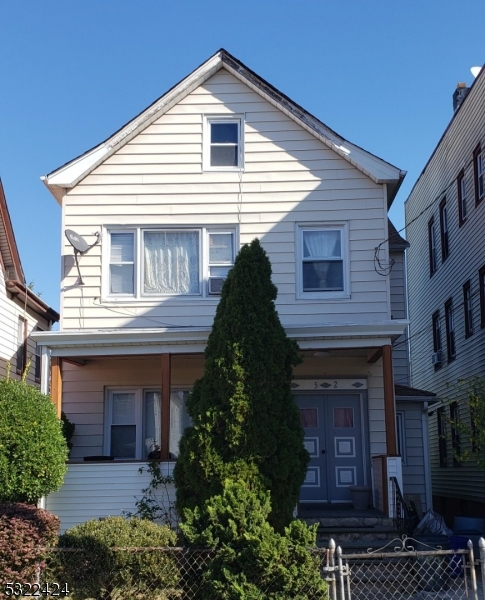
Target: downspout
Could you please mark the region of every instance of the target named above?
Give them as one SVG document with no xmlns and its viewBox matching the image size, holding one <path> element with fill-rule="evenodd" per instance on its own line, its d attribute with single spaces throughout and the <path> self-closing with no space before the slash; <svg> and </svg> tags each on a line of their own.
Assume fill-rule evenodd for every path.
<svg viewBox="0 0 485 600">
<path fill-rule="evenodd" d="M 428 402 L 424 402 L 422 413 L 422 427 L 423 449 L 423 457 L 424 467 L 425 483 L 426 511 L 432 509 L 432 488 L 431 477 L 430 456 L 429 439 L 428 416 Z"/>
</svg>

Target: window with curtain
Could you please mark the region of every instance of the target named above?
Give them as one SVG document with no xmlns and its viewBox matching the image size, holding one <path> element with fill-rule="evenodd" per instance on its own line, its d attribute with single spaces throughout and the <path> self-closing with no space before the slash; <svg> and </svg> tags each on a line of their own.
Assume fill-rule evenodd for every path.
<svg viewBox="0 0 485 600">
<path fill-rule="evenodd" d="M 144 270 L 143 293 L 148 294 L 200 294 L 200 277 L 199 273 L 200 255 L 199 231 L 167 231 L 145 231 L 143 239 L 144 263 Z"/>
<path fill-rule="evenodd" d="M 147 459 L 152 452 L 160 449 L 162 442 L 162 402 L 160 390 L 137 388 L 125 388 L 107 390 L 107 402 L 105 428 L 105 437 L 104 451 L 116 459 L 135 459 L 140 460 Z M 191 424 L 191 420 L 186 410 L 186 401 L 189 391 L 172 390 L 170 398 L 170 415 L 169 446 L 170 458 L 178 458 L 180 440 L 186 427 Z"/>
<path fill-rule="evenodd" d="M 236 228 L 204 227 L 187 229 L 175 228 L 145 228 L 135 226 L 129 230 L 108 230 L 106 237 L 108 242 L 103 250 L 103 299 L 114 300 L 125 300 L 139 298 L 170 296 L 198 296 L 204 298 L 220 295 L 223 284 L 230 269 L 233 265 L 238 244 Z"/>
<path fill-rule="evenodd" d="M 342 229 L 305 229 L 301 230 L 302 253 L 302 292 L 335 292 L 344 291 L 344 266 L 342 242 Z"/>
<path fill-rule="evenodd" d="M 169 448 L 170 458 L 177 458 L 179 454 L 179 446 L 182 435 L 186 427 L 191 426 L 191 420 L 186 409 L 186 402 L 189 392 L 181 390 L 176 390 L 171 392 L 170 401 L 170 429 Z"/>
</svg>

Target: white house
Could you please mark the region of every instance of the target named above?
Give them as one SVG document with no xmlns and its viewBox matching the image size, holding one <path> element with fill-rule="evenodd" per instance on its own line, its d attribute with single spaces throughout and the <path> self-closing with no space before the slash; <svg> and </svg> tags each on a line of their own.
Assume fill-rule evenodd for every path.
<svg viewBox="0 0 485 600">
<path fill-rule="evenodd" d="M 48 331 L 54 323 L 59 320 L 59 314 L 50 307 L 29 288 L 26 283 L 1 180 L 0 181 L 0 379 L 6 375 L 7 365 L 9 365 L 9 377 L 18 379 L 22 377 L 27 366 L 26 381 L 31 384 L 40 386 L 43 377 L 44 383 L 48 386 L 48 371 L 42 372 L 41 367 L 40 352 L 31 337 L 32 331 Z"/>
<path fill-rule="evenodd" d="M 204 352 L 224 278 L 240 246 L 258 236 L 272 263 L 274 283 L 278 286 L 277 310 L 288 335 L 298 341 L 305 359 L 295 372 L 294 391 L 301 413 L 311 460 L 300 501 L 325 504 L 349 502 L 349 485 L 373 485 L 375 505 L 389 511 L 389 467 L 400 478 L 391 343 L 403 334 L 408 323 L 405 317 L 392 319 L 387 212 L 406 173 L 344 139 L 222 49 L 107 140 L 42 179 L 62 208 L 62 226 L 93 245 L 79 260 L 80 282 L 72 245 L 64 234 L 60 331 L 35 334 L 39 344 L 52 353 L 54 400 L 77 426 L 68 474 L 62 491 L 47 498 L 47 507 L 61 516 L 65 527 L 90 517 L 130 510 L 144 480 L 137 470 L 156 443 L 169 471 L 177 456 L 179 439 L 187 420 L 183 403 L 195 380 L 203 374 Z"/>
</svg>

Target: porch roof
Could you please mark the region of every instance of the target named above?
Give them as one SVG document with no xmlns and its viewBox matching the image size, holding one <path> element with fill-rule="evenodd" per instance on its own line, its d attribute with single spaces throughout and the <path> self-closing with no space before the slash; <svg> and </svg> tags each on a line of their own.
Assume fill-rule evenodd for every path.
<svg viewBox="0 0 485 600">
<path fill-rule="evenodd" d="M 150 328 L 138 329 L 132 328 L 33 332 L 32 337 L 39 345 L 50 349 L 52 356 L 85 356 L 155 354 L 163 353 L 184 354 L 204 351 L 212 327 L 186 328 Z M 301 349 L 330 348 L 363 348 L 384 346 L 403 333 L 408 324 L 408 320 L 391 320 L 364 324 L 349 323 L 339 324 L 321 324 L 317 326 L 285 326 L 287 336 L 297 341 Z"/>
</svg>

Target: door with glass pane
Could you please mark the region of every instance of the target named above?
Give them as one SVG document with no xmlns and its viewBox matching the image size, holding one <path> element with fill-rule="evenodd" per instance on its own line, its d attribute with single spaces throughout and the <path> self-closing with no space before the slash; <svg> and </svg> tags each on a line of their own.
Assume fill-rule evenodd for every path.
<svg viewBox="0 0 485 600">
<path fill-rule="evenodd" d="M 359 394 L 333 395 L 299 395 L 295 397 L 300 413 L 300 417 L 305 436 L 305 446 L 310 454 L 310 461 L 300 495 L 300 502 L 350 502 L 349 485 L 364 485 L 364 456 L 361 409 L 361 398 Z"/>
</svg>

